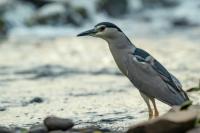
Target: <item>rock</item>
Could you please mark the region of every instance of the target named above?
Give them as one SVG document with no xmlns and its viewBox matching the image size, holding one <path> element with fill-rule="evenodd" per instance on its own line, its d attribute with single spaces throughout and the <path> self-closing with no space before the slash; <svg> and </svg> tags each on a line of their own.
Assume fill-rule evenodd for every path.
<svg viewBox="0 0 200 133">
<path fill-rule="evenodd" d="M 200 105 L 191 105 L 186 108 L 188 111 L 195 111 L 198 115 L 200 119 Z M 171 112 L 179 112 L 184 109 L 182 108 L 185 106 L 174 106 L 168 111 Z"/>
<path fill-rule="evenodd" d="M 110 16 L 115 18 L 120 17 L 126 13 L 127 13 L 128 9 L 128 0 L 98 0 L 96 4 L 97 10 L 99 12 L 103 11 L 107 13 Z"/>
<path fill-rule="evenodd" d="M 180 107 L 180 110 L 186 110 L 192 105 L 192 101 L 190 100 L 185 101 Z"/>
<path fill-rule="evenodd" d="M 68 11 L 67 10 L 64 4 L 54 3 L 50 4 L 47 4 L 40 8 L 32 18 L 29 22 L 26 22 L 30 25 L 37 24 L 42 24 L 42 25 L 46 24 L 53 25 L 57 25 L 66 24 L 67 22 Z"/>
<path fill-rule="evenodd" d="M 29 130 L 29 133 L 48 133 L 48 131 L 46 127 L 42 124 L 38 125 L 36 125 L 32 126 Z"/>
<path fill-rule="evenodd" d="M 62 130 L 64 131 L 69 129 L 73 127 L 74 126 L 74 122 L 73 124 L 72 120 L 68 119 L 66 119 L 55 117 L 51 116 L 53 117 L 47 117 L 44 121 L 45 126 L 47 127 L 49 131 L 56 130 Z"/>
<path fill-rule="evenodd" d="M 190 88 L 186 91 L 189 92 L 193 92 L 200 91 L 200 87 L 193 87 L 191 88 Z"/>
<path fill-rule="evenodd" d="M 6 108 L 4 107 L 0 107 L 0 111 L 6 111 Z"/>
<path fill-rule="evenodd" d="M 174 7 L 178 5 L 179 3 L 179 1 L 177 0 L 142 0 L 143 7 L 145 8 L 160 7 L 166 7 L 166 8 L 170 7 Z"/>
<path fill-rule="evenodd" d="M 81 26 L 86 19 L 90 17 L 87 16 L 89 16 L 86 9 L 82 7 L 72 7 L 69 3 L 65 2 L 66 3 L 55 3 L 47 4 L 40 8 L 33 16 L 28 22 L 27 20 L 27 25 L 30 26 L 38 24 L 43 25 L 49 25 L 58 26 L 62 25 L 71 24 L 75 26 Z"/>
<path fill-rule="evenodd" d="M 0 40 L 1 38 L 6 36 L 8 31 L 6 24 L 6 23 L 0 15 Z"/>
<path fill-rule="evenodd" d="M 146 122 L 141 123 L 130 128 L 127 132 L 128 133 L 177 133 L 181 132 L 180 133 L 188 131 L 188 130 L 193 128 L 197 119 L 197 114 L 195 111 L 191 111 L 185 111 L 173 112 L 168 113 L 163 116 L 159 118 L 154 119 Z"/>
<path fill-rule="evenodd" d="M 85 13 L 80 11 L 84 9 L 81 9 L 81 10 L 74 8 L 76 9 L 71 10 L 71 11 L 67 18 L 68 23 L 78 27 L 80 27 L 86 19 L 87 18 L 86 11 Z"/>
<path fill-rule="evenodd" d="M 32 3 L 35 7 L 39 8 L 43 6 L 52 2 L 53 1 L 45 0 L 22 0 L 20 1 L 28 2 Z"/>
<path fill-rule="evenodd" d="M 0 126 L 0 133 L 14 133 L 10 128 L 2 126 Z"/>
<path fill-rule="evenodd" d="M 44 101 L 43 98 L 40 97 L 37 97 L 33 98 L 31 101 L 30 99 L 30 103 L 42 103 Z"/>
<path fill-rule="evenodd" d="M 200 133 L 200 127 L 199 127 L 192 129 L 186 132 L 187 133 Z"/>
<path fill-rule="evenodd" d="M 193 92 L 200 91 L 200 81 L 199 79 L 199 83 L 198 87 L 193 87 L 187 90 L 187 92 Z"/>
<path fill-rule="evenodd" d="M 87 11 L 84 7 L 72 7 L 72 9 L 67 18 L 69 24 L 71 24 L 77 27 L 80 27 L 83 23 L 83 22 L 89 18 L 89 15 Z"/>
<path fill-rule="evenodd" d="M 89 15 L 87 11 L 84 7 L 74 7 L 74 11 L 78 14 L 84 19 L 88 19 L 89 17 Z"/>
<path fill-rule="evenodd" d="M 181 27 L 179 28 L 186 27 L 194 27 L 199 25 L 192 22 L 186 18 L 176 18 L 172 20 L 172 26 L 174 27 L 178 27 L 176 28 Z"/>
</svg>

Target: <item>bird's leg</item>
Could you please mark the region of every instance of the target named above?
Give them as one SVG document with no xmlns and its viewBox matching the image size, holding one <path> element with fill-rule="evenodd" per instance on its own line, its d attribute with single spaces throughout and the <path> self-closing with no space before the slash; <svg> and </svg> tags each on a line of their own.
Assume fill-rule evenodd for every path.
<svg viewBox="0 0 200 133">
<path fill-rule="evenodd" d="M 151 108 L 149 98 L 150 100 L 150 98 L 146 96 L 146 95 L 141 92 L 140 93 L 141 95 L 147 105 L 149 114 L 149 119 L 152 119 L 153 115 L 153 110 Z"/>
<path fill-rule="evenodd" d="M 159 116 L 159 112 L 156 106 L 156 103 L 154 98 L 150 98 L 153 104 L 154 108 L 154 116 L 157 117 Z"/>
</svg>

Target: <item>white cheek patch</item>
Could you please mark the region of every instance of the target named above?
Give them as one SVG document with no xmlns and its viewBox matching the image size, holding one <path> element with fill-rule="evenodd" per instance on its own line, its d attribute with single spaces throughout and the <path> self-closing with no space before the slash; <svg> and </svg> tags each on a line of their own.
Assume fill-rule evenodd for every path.
<svg viewBox="0 0 200 133">
<path fill-rule="evenodd" d="M 95 34 L 101 36 L 103 35 L 106 35 L 108 33 L 108 29 L 107 28 L 102 31 L 99 31 Z"/>
<path fill-rule="evenodd" d="M 102 31 L 100 31 L 96 33 L 96 36 L 103 37 L 109 37 L 114 35 L 118 33 L 118 32 L 115 28 L 111 28 L 107 27 Z M 97 28 L 98 28 L 98 27 L 97 26 Z"/>
</svg>

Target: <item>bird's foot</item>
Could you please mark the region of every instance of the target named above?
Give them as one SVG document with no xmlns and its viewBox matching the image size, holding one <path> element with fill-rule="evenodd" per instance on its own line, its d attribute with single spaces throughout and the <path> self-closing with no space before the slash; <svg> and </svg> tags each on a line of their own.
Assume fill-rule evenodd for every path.
<svg viewBox="0 0 200 133">
<path fill-rule="evenodd" d="M 149 112 L 149 120 L 151 120 L 152 119 L 154 115 L 153 116 L 153 111 L 151 112 Z"/>
<path fill-rule="evenodd" d="M 157 111 L 155 111 L 154 114 L 155 117 L 158 117 L 159 116 L 159 112 Z"/>
</svg>

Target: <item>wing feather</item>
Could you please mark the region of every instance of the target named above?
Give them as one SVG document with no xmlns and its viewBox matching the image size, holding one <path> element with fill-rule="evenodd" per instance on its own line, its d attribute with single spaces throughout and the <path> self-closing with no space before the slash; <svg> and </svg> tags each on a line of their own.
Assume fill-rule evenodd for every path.
<svg viewBox="0 0 200 133">
<path fill-rule="evenodd" d="M 182 86 L 181 84 L 176 77 L 169 73 L 166 68 L 162 65 L 155 59 L 149 54 L 145 51 L 141 49 L 137 48 L 134 53 L 133 55 L 134 55 L 139 62 L 143 62 L 144 64 L 144 62 L 148 64 L 150 64 L 150 65 L 159 75 L 162 80 L 166 83 L 172 87 L 168 87 L 169 90 L 172 90 L 170 91 L 174 93 L 176 92 L 180 93 L 185 98 L 183 99 L 189 100 L 189 99 L 186 93 L 182 90 Z"/>
</svg>

